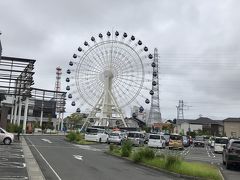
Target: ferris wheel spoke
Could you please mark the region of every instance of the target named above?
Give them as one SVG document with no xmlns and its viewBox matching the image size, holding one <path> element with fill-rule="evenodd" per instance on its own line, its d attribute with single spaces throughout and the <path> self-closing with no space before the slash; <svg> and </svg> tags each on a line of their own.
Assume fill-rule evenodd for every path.
<svg viewBox="0 0 240 180">
<path fill-rule="evenodd" d="M 89 70 L 94 69 L 95 71 L 96 72 L 100 72 L 101 71 L 101 67 L 96 65 L 96 64 L 91 61 L 89 61 L 87 63 L 85 62 L 81 64 L 81 69 L 85 69 L 82 67 L 88 68 L 92 68 Z M 89 62 L 90 62 L 92 63 L 90 64 Z"/>
<path fill-rule="evenodd" d="M 121 98 L 123 99 L 127 99 L 129 100 L 124 103 L 124 105 L 128 104 L 128 102 L 129 101 L 134 97 L 132 96 L 128 95 L 132 93 L 131 92 L 130 90 L 129 94 L 125 92 L 128 90 L 124 91 L 123 91 L 120 85 L 116 85 L 116 88 L 114 89 L 117 93 L 118 91 L 119 96 L 118 94 L 118 97 L 122 95 L 121 94 L 123 94 L 123 95 L 129 97 L 127 98 Z M 118 88 L 119 90 L 120 91 L 117 90 Z M 121 91 L 122 93 L 120 93 Z"/>
<path fill-rule="evenodd" d="M 137 85 L 135 86 L 134 87 L 133 83 L 127 83 L 122 81 L 122 85 L 123 83 L 122 87 L 126 86 L 126 85 L 131 88 L 134 89 L 135 88 L 139 90 L 143 89 L 142 88 L 142 85 L 140 84 L 134 83 L 135 84 Z"/>
<path fill-rule="evenodd" d="M 104 62 L 104 57 L 100 56 L 102 55 L 97 54 L 96 49 L 91 50 L 94 52 L 94 55 L 90 55 L 95 61 L 96 63 L 93 62 L 93 64 L 97 64 L 98 66 L 99 68 L 100 66 L 100 70 L 103 70 L 104 64 L 105 60 Z M 96 54 L 97 58 L 95 56 Z"/>
<path fill-rule="evenodd" d="M 138 86 L 133 86 L 132 84 L 124 82 L 125 81 L 118 81 L 120 82 L 116 83 L 118 87 L 120 87 L 122 90 L 122 87 L 126 87 L 127 84 L 128 86 L 128 87 L 134 90 L 136 89 L 134 88 L 139 89 Z M 124 88 L 127 89 L 129 88 Z"/>
</svg>

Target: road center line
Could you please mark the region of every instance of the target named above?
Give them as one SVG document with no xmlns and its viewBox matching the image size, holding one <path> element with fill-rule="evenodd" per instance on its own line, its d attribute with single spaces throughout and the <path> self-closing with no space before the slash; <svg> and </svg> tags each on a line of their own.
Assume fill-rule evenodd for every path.
<svg viewBox="0 0 240 180">
<path fill-rule="evenodd" d="M 27 138 L 31 144 L 39 154 L 46 163 L 50 168 L 56 176 L 58 179 L 58 180 L 62 180 L 61 179 L 60 177 L 57 173 L 51 166 L 41 153 L 32 142 L 29 138 L 28 136 Z"/>
</svg>

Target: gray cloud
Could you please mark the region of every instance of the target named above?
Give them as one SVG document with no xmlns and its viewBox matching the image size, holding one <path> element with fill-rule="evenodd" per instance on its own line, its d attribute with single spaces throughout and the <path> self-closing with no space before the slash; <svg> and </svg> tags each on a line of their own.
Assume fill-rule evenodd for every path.
<svg viewBox="0 0 240 180">
<path fill-rule="evenodd" d="M 218 119 L 230 116 L 238 116 L 240 82 L 239 81 L 240 56 L 238 52 L 240 47 L 239 22 L 240 14 L 238 8 L 240 4 L 239 0 L 215 0 L 209 1 L 195 0 L 191 1 L 183 0 L 154 0 L 150 1 L 146 0 L 119 1 L 109 0 L 92 0 L 84 1 L 74 0 L 70 1 L 58 0 L 41 1 L 21 0 L 17 1 L 0 1 L 0 30 L 4 33 L 1 37 L 3 48 L 3 55 L 30 58 L 36 59 L 35 70 L 35 87 L 53 89 L 55 81 L 55 68 L 60 65 L 66 71 L 68 62 L 80 44 L 101 32 L 116 30 L 125 31 L 141 39 L 151 50 L 155 47 L 159 48 L 161 77 L 160 86 L 161 90 L 160 95 L 163 118 L 174 118 L 176 114 L 176 104 L 179 99 L 183 99 L 187 104 L 192 106 L 186 112 L 186 118 L 195 118 L 200 114 L 207 115 Z M 68 106 L 68 113 L 74 110 Z M 64 90 L 65 83 L 62 83 Z"/>
</svg>

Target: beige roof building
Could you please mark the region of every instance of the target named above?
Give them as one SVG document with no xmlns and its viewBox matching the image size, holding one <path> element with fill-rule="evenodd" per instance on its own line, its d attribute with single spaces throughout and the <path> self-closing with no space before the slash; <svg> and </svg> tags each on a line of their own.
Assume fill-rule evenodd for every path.
<svg viewBox="0 0 240 180">
<path fill-rule="evenodd" d="M 236 137 L 234 138 L 240 137 L 240 118 L 228 118 L 224 120 L 223 119 L 224 127 L 224 131 L 227 137 Z"/>
</svg>

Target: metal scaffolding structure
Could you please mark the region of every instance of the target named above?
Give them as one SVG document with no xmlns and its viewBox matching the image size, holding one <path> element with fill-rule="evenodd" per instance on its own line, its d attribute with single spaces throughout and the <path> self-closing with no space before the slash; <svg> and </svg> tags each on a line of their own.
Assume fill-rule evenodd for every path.
<svg viewBox="0 0 240 180">
<path fill-rule="evenodd" d="M 39 125 L 42 126 L 43 120 L 43 118 L 56 118 L 56 112 L 59 112 L 64 113 L 65 111 L 65 107 L 66 101 L 65 103 L 66 97 L 66 92 L 58 91 L 47 90 L 45 89 L 32 88 L 32 95 L 30 99 L 29 108 L 32 112 L 31 115 L 36 117 L 40 116 L 40 118 Z M 61 126 L 59 120 L 56 125 L 57 125 L 57 128 Z"/>
<path fill-rule="evenodd" d="M 17 124 L 20 125 L 20 121 L 22 108 L 23 101 L 25 104 L 24 115 L 23 130 L 27 129 L 26 128 L 26 124 L 28 107 L 28 101 L 30 96 L 31 98 L 31 87 L 34 83 L 33 78 L 34 72 L 33 72 L 35 60 L 33 59 L 29 59 L 19 58 L 13 57 L 1 56 L 0 65 L 0 92 L 1 96 L 7 97 L 11 97 L 10 107 L 11 109 L 11 117 L 10 119 L 11 123 Z M 4 123 L 2 117 L 1 118 L 1 124 Z"/>
<path fill-rule="evenodd" d="M 152 82 L 152 91 L 150 91 L 151 95 L 152 95 L 151 100 L 151 104 L 150 111 L 147 123 L 149 127 L 150 126 L 154 124 L 154 123 L 158 123 L 162 122 L 161 114 L 160 110 L 159 95 L 159 78 L 158 59 L 158 51 L 156 47 L 154 50 L 154 57 L 152 65 L 153 69 Z"/>
</svg>

